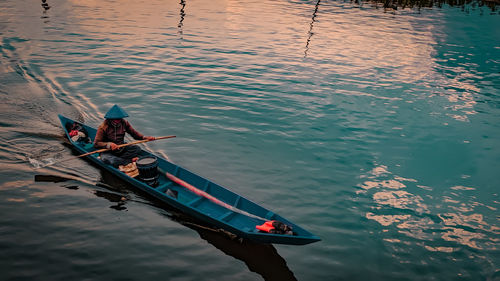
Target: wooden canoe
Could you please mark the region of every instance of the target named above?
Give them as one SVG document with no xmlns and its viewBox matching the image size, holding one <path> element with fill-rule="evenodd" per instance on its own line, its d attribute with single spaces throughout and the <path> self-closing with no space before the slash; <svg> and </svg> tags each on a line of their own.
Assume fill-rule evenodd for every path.
<svg viewBox="0 0 500 281">
<path fill-rule="evenodd" d="M 137 178 L 133 178 L 120 171 L 116 168 L 101 161 L 97 153 L 85 157 L 97 165 L 148 194 L 185 213 L 203 221 L 212 226 L 228 231 L 242 238 L 261 243 L 274 243 L 279 244 L 302 245 L 320 241 L 320 238 L 277 214 L 215 183 L 147 151 L 143 150 L 143 156 L 154 156 L 158 159 L 159 183 L 157 187 L 151 187 Z M 255 226 L 260 225 L 270 220 L 278 220 L 293 228 L 294 235 L 278 234 L 273 234 L 257 230 Z M 59 116 L 63 129 L 71 145 L 81 154 L 91 152 L 95 150 L 92 143 L 75 142 L 71 139 L 67 130 L 67 124 L 73 124 L 75 121 L 60 115 Z M 85 128 L 91 140 L 95 138 L 96 129 L 78 122 Z M 177 193 L 176 197 L 172 196 L 172 192 Z"/>
</svg>

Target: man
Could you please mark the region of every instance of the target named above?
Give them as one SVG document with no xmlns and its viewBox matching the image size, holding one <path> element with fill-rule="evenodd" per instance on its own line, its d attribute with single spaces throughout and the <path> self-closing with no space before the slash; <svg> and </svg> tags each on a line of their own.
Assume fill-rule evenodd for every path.
<svg viewBox="0 0 500 281">
<path fill-rule="evenodd" d="M 135 160 L 141 151 L 140 147 L 136 145 L 132 145 L 120 148 L 117 146 L 125 143 L 124 138 L 126 133 L 130 134 L 135 140 L 153 140 L 156 138 L 149 136 L 144 136 L 133 128 L 128 121 L 122 119 L 129 116 L 124 110 L 117 105 L 114 105 L 104 116 L 105 120 L 98 128 L 94 142 L 94 147 L 99 148 L 106 148 L 111 149 L 111 152 L 105 152 L 101 154 L 101 160 L 106 163 L 116 167 L 120 165 L 126 165 Z"/>
</svg>

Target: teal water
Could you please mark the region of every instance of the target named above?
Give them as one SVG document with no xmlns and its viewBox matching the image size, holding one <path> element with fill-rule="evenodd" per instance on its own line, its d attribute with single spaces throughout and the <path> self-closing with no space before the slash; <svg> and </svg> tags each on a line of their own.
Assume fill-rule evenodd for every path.
<svg viewBox="0 0 500 281">
<path fill-rule="evenodd" d="M 293 1 L 46 1 L 52 7 L 45 12 L 39 1 L 0 1 L 0 168 L 0 280 L 500 280 L 499 164 L 500 146 L 500 16 L 483 7 L 464 12 L 457 8 L 386 11 L 371 6 L 332 1 Z M 126 109 L 135 128 L 148 135 L 178 135 L 176 139 L 148 144 L 151 150 L 286 217 L 321 237 L 323 241 L 305 246 L 241 244 L 164 206 L 84 161 L 76 160 L 34 171 L 28 159 L 64 158 L 72 155 L 57 121 L 58 113 L 98 126 L 105 111 L 116 102 Z"/>
</svg>

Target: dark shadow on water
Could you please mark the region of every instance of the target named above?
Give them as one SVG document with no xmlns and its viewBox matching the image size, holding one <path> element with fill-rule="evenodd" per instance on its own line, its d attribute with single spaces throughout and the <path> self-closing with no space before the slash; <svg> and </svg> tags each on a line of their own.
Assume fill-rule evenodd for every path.
<svg viewBox="0 0 500 281">
<path fill-rule="evenodd" d="M 495 13 L 497 10 L 497 5 L 500 1 L 496 0 L 370 0 L 365 2 L 373 2 L 379 4 L 384 8 L 388 9 L 388 8 L 396 10 L 399 8 L 405 9 L 406 8 L 416 8 L 419 10 L 422 8 L 431 8 L 436 7 L 441 8 L 445 5 L 449 5 L 451 7 L 456 7 L 461 8 L 463 12 L 469 13 L 471 8 L 474 10 L 485 6 L 489 8 L 492 13 Z M 353 0 L 356 4 L 364 2 L 362 0 Z"/>
<path fill-rule="evenodd" d="M 304 53 L 304 58 L 306 58 L 309 50 L 309 47 L 311 39 L 314 33 L 313 32 L 313 26 L 316 21 L 317 14 L 321 0 L 318 0 L 316 3 L 314 13 L 313 11 L 312 19 L 310 25 L 309 31 Z"/>
<path fill-rule="evenodd" d="M 123 190 L 116 189 L 104 183 L 99 182 L 94 185 L 99 186 L 107 190 L 93 190 L 93 193 L 98 197 L 104 198 L 111 202 L 116 204 L 109 207 L 121 211 L 126 209 L 125 205 L 127 201 L 132 201 L 126 198 L 126 193 L 122 193 Z M 64 183 L 59 186 L 72 190 L 78 190 L 79 188 L 78 184 L 82 182 L 82 179 L 75 175 L 68 174 L 68 176 L 64 176 L 53 174 L 38 174 L 34 176 L 34 182 L 41 182 Z M 116 192 L 109 192 L 114 191 Z"/>
<path fill-rule="evenodd" d="M 49 10 L 51 8 L 49 4 L 48 5 L 47 0 L 43 0 L 41 1 L 42 3 L 41 5 L 44 10 L 45 11 Z"/>
<path fill-rule="evenodd" d="M 109 208 L 114 209 L 119 211 L 123 211 L 127 210 L 126 206 L 127 198 L 119 194 L 103 191 L 97 190 L 93 193 L 98 197 L 104 198 L 106 199 L 110 202 L 115 203 L 114 205 L 110 205 Z"/>
<path fill-rule="evenodd" d="M 201 238 L 205 240 L 227 255 L 242 261 L 246 264 L 250 271 L 257 273 L 262 276 L 266 280 L 297 280 L 292 272 L 288 267 L 285 260 L 279 254 L 273 245 L 269 244 L 261 244 L 246 240 L 239 239 L 231 234 L 227 233 L 222 230 L 218 230 L 184 220 L 178 220 L 178 217 L 173 219 L 188 227 L 197 231 Z"/>
<path fill-rule="evenodd" d="M 41 18 L 47 20 L 44 20 L 44 24 L 45 23 L 49 22 L 49 17 L 47 13 L 47 12 L 51 7 L 47 2 L 47 0 L 42 0 L 41 7 L 42 5 L 43 10 Z"/>
<path fill-rule="evenodd" d="M 240 238 L 224 230 L 215 228 L 172 207 L 142 191 L 137 189 L 128 183 L 118 178 L 114 175 L 101 169 L 101 177 L 95 185 L 103 189 L 92 191 L 96 196 L 107 200 L 114 204 L 109 207 L 119 211 L 127 211 L 126 205 L 128 201 L 132 201 L 153 206 L 158 209 L 168 211 L 159 213 L 189 228 L 196 231 L 200 237 L 227 255 L 242 261 L 246 264 L 249 270 L 262 276 L 264 280 L 297 280 L 292 272 L 288 267 L 286 262 L 279 254 L 274 246 L 270 244 L 263 244 L 257 243 Z M 35 175 L 35 181 L 40 182 L 46 182 L 63 183 L 62 187 L 72 190 L 78 189 L 78 181 L 70 176 L 66 177 L 57 175 L 41 175 Z M 130 198 L 139 198 L 134 200 Z"/>
<path fill-rule="evenodd" d="M 124 200 L 128 193 L 133 193 L 143 198 L 148 198 L 140 203 L 148 204 L 162 210 L 166 210 L 169 214 L 161 213 L 170 219 L 190 228 L 198 232 L 200 237 L 227 255 L 242 261 L 246 264 L 250 271 L 254 272 L 262 276 L 266 280 L 297 280 L 292 272 L 288 267 L 285 260 L 281 257 L 273 245 L 256 243 L 248 240 L 239 238 L 232 234 L 223 230 L 214 228 L 201 221 L 186 214 L 139 190 L 108 172 L 101 170 L 101 179 L 100 186 L 109 189 L 114 193 L 96 192 L 96 196 L 102 197 L 116 204 L 110 207 L 118 210 L 122 210 L 126 209 L 125 204 L 130 199 Z"/>
<path fill-rule="evenodd" d="M 55 182 L 53 183 L 65 182 L 71 180 L 72 180 L 72 178 L 59 176 L 57 175 L 52 175 L 38 174 L 34 176 L 34 181 L 37 182 Z"/>
<path fill-rule="evenodd" d="M 479 10 L 480 15 L 484 14 L 483 6 L 489 8 L 491 15 L 500 14 L 497 7 L 500 2 L 499 0 L 351 0 L 349 1 L 357 6 L 362 7 L 364 3 L 368 3 L 377 10 L 381 6 L 384 10 L 384 12 L 393 12 L 399 9 L 404 9 L 408 8 L 417 10 L 420 14 L 421 9 L 431 9 L 435 7 L 442 8 L 446 5 L 452 7 L 460 8 L 464 12 L 468 14 L 474 11 Z"/>
<path fill-rule="evenodd" d="M 257 243 L 240 238 L 224 230 L 215 228 L 172 207 L 117 177 L 111 173 L 101 169 L 99 169 L 101 178 L 95 183 L 96 189 L 92 192 L 98 197 L 103 198 L 114 204 L 109 207 L 119 211 L 127 210 L 126 206 L 127 202 L 131 201 L 152 206 L 158 209 L 167 212 L 158 212 L 170 219 L 196 231 L 200 237 L 227 255 L 242 261 L 246 264 L 249 270 L 260 275 L 266 280 L 297 280 L 292 272 L 288 267 L 286 261 L 279 254 L 273 245 Z M 72 190 L 78 189 L 78 176 L 70 174 L 66 175 L 46 175 L 40 174 L 35 176 L 35 181 L 48 182 L 63 183 L 62 187 Z M 84 161 L 95 167 L 99 168 L 98 165 L 86 159 Z M 70 144 L 64 143 L 68 147 Z"/>
<path fill-rule="evenodd" d="M 71 190 L 77 190 L 79 189 L 78 185 L 63 185 L 61 186 Z"/>
<path fill-rule="evenodd" d="M 185 0 L 181 0 L 179 4 L 181 5 L 180 14 L 180 20 L 178 26 L 178 32 L 181 37 L 180 39 L 184 39 L 182 38 L 183 32 L 183 22 L 186 15 L 185 10 L 186 2 Z"/>
</svg>

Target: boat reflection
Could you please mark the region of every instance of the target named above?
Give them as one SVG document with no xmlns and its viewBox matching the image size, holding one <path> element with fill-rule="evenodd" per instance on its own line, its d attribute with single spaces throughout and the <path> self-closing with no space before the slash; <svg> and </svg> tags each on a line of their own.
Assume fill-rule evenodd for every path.
<svg viewBox="0 0 500 281">
<path fill-rule="evenodd" d="M 104 170 L 100 170 L 100 178 L 95 185 L 100 188 L 93 191 L 96 196 L 107 200 L 113 204 L 108 207 L 120 211 L 127 210 L 126 204 L 131 201 L 152 206 L 158 209 L 168 211 L 159 213 L 187 227 L 196 231 L 200 237 L 227 255 L 242 261 L 246 264 L 249 270 L 262 276 L 264 280 L 297 280 L 292 272 L 288 267 L 286 262 L 279 254 L 274 246 L 270 244 L 261 244 L 239 238 L 229 232 L 219 229 L 215 229 L 203 222 L 179 211 L 135 188 L 112 174 Z M 75 175 L 67 174 L 58 174 L 55 170 L 53 174 L 41 174 L 35 175 L 35 182 L 48 182 L 61 183 L 61 186 L 71 190 L 78 190 L 78 182 L 89 184 L 93 184 L 88 181 Z"/>
<path fill-rule="evenodd" d="M 239 238 L 232 234 L 220 229 L 215 229 L 201 221 L 168 206 L 156 199 L 145 194 L 143 195 L 149 199 L 141 202 L 168 211 L 168 214 L 160 213 L 175 221 L 196 231 L 200 237 L 227 255 L 242 261 L 246 264 L 250 271 L 254 272 L 262 276 L 266 280 L 297 280 L 292 272 L 288 267 L 286 262 L 279 254 L 274 246 L 270 244 L 261 244 Z M 126 210 L 126 202 L 130 201 L 128 193 L 135 193 L 142 197 L 144 192 L 136 191 L 132 186 L 106 171 L 101 170 L 101 179 L 98 186 L 108 189 L 111 192 L 100 191 L 96 191 L 95 195 L 106 199 L 115 204 L 109 207 L 118 210 Z"/>
<path fill-rule="evenodd" d="M 125 206 L 127 199 L 119 194 L 96 190 L 94 193 L 96 196 L 107 199 L 109 201 L 116 204 L 110 206 L 110 208 L 120 211 L 128 209 Z"/>
<path fill-rule="evenodd" d="M 214 229 L 201 224 L 190 221 L 190 218 L 179 215 L 171 218 L 182 224 L 198 232 L 201 238 L 205 240 L 227 255 L 242 261 L 246 264 L 250 271 L 257 273 L 262 276 L 264 280 L 297 280 L 292 272 L 288 267 L 285 260 L 279 254 L 273 245 L 256 243 L 248 240 L 244 240 L 222 230 Z"/>
</svg>

